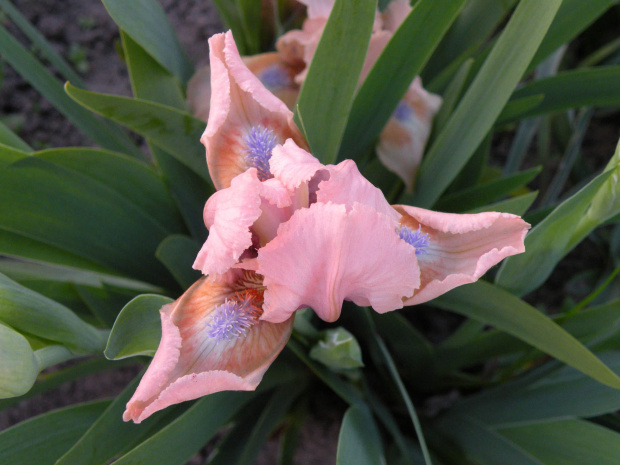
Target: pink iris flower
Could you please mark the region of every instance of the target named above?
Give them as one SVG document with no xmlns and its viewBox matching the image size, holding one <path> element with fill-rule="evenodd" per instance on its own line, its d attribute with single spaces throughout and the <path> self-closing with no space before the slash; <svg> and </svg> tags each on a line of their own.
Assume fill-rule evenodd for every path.
<svg viewBox="0 0 620 465">
<path fill-rule="evenodd" d="M 223 390 L 253 390 L 290 337 L 295 310 L 310 306 L 322 320 L 332 322 L 338 319 L 344 299 L 383 313 L 429 300 L 457 286 L 475 281 L 503 258 L 524 251 L 523 240 L 529 225 L 515 215 L 494 212 L 471 215 L 445 214 L 408 206 L 390 206 L 379 189 L 368 183 L 351 160 L 325 167 L 306 150 L 307 146 L 293 122 L 292 115 L 284 103 L 273 96 L 243 62 L 236 48 L 231 32 L 211 37 L 211 94 L 209 121 L 202 140 L 206 148 L 209 171 L 218 190 L 206 203 L 203 217 L 210 233 L 193 266 L 206 274 L 175 302 L 161 309 L 162 339 L 157 352 L 128 406 L 123 419 L 139 422 L 167 406 Z"/>
</svg>

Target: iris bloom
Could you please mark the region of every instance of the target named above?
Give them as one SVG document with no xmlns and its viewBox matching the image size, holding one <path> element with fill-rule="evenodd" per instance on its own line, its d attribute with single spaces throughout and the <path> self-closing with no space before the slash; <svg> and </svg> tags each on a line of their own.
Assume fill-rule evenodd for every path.
<svg viewBox="0 0 620 465">
<path fill-rule="evenodd" d="M 154 412 L 173 404 L 223 390 L 253 390 L 290 336 L 294 311 L 310 306 L 324 321 L 333 322 L 339 317 L 344 299 L 381 313 L 425 302 L 459 285 L 474 281 L 505 257 L 524 251 L 523 239 L 529 225 L 516 216 L 502 213 L 463 215 L 439 213 L 407 206 L 390 206 L 379 189 L 365 180 L 352 160 L 325 166 L 311 155 L 292 120 L 292 114 L 242 62 L 230 32 L 211 37 L 211 96 L 209 121 L 202 140 L 206 148 L 209 171 L 218 190 L 205 204 L 204 219 L 210 233 L 193 266 L 206 274 L 173 303 L 161 309 L 162 341 L 123 417 L 139 423 Z"/>
</svg>

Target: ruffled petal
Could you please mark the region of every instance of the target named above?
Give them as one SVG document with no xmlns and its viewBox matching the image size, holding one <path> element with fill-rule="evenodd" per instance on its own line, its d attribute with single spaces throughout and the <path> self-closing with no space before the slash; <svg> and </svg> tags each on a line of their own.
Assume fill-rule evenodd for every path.
<svg viewBox="0 0 620 465">
<path fill-rule="evenodd" d="M 410 297 L 419 284 L 419 270 L 414 249 L 400 239 L 396 231 L 398 225 L 396 221 L 366 205 L 354 203 L 349 211 L 342 205 L 317 203 L 308 208 L 296 211 L 289 221 L 279 227 L 277 237 L 258 252 L 258 273 L 264 276 L 265 294 L 263 320 L 274 322 L 286 321 L 296 309 L 309 306 L 325 321 L 335 321 L 339 316 L 343 300 L 350 300 L 361 306 L 371 305 L 376 311 L 381 312 L 402 308 L 402 299 Z"/>
<path fill-rule="evenodd" d="M 439 96 L 430 93 L 423 89 L 420 78 L 416 77 L 404 98 L 398 106 L 392 117 L 388 122 L 382 132 L 377 147 L 377 153 L 382 163 L 390 170 L 399 176 L 403 181 L 408 191 L 412 191 L 416 174 L 421 162 L 425 146 L 431 131 L 433 118 L 441 105 L 442 100 Z"/>
<path fill-rule="evenodd" d="M 294 141 L 289 139 L 281 146 L 276 146 L 273 150 L 273 154 L 270 163 L 270 169 L 274 176 L 286 187 L 291 190 L 299 187 L 302 183 L 309 182 L 319 170 L 323 170 L 327 171 L 325 166 L 317 159 L 308 152 L 296 145 Z"/>
<path fill-rule="evenodd" d="M 391 207 L 385 198 L 381 190 L 372 185 L 359 171 L 354 161 L 350 160 L 345 160 L 335 166 L 328 166 L 330 176 L 328 180 L 320 182 L 318 186 L 317 199 L 318 202 L 331 202 L 345 205 L 348 211 L 351 209 L 354 203 L 358 203 L 368 205 L 378 212 L 386 215 L 396 221 L 400 219 L 400 214 Z"/>
<path fill-rule="evenodd" d="M 245 281 L 238 281 L 233 285 L 212 282 L 204 276 L 172 304 L 164 306 L 161 311 L 162 337 L 158 350 L 129 403 L 122 419 L 139 423 L 155 412 L 174 404 L 224 390 L 255 390 L 265 372 L 289 339 L 294 319 L 278 324 L 256 320 L 243 336 L 226 340 L 218 340 L 209 334 L 209 325 L 213 320 L 217 307 L 240 291 L 260 287 L 260 282 L 255 277 Z"/>
<path fill-rule="evenodd" d="M 274 236 L 280 223 L 289 219 L 293 211 L 285 207 L 291 206 L 291 194 L 276 178 L 262 182 L 258 179 L 256 169 L 252 168 L 232 180 L 232 184 L 228 188 L 218 191 L 209 198 L 204 208 L 204 220 L 209 232 L 209 236 L 198 254 L 193 267 L 205 274 L 222 274 L 238 262 L 243 253 L 253 245 L 253 233 L 259 243 L 266 243 Z"/>
<path fill-rule="evenodd" d="M 420 228 L 420 233 L 428 235 L 428 244 L 417 257 L 421 273 L 421 285 L 414 295 L 405 301 L 405 305 L 413 305 L 428 301 L 458 286 L 476 281 L 490 268 L 506 257 L 524 252 L 524 238 L 530 225 L 517 216 L 512 214 L 493 212 L 474 214 L 455 214 L 435 212 L 415 207 L 399 205 L 394 207 L 402 214 L 401 224 L 413 230 Z"/>
<path fill-rule="evenodd" d="M 232 36 L 230 32 L 215 35 L 209 40 L 211 72 L 211 96 L 209 116 L 207 127 L 201 139 L 206 148 L 209 172 L 217 189 L 228 187 L 233 178 L 252 166 L 247 157 L 251 145 L 250 138 L 257 132 L 266 136 L 268 140 L 262 141 L 267 145 L 281 143 L 291 137 L 299 146 L 306 147 L 306 143 L 294 123 L 292 113 L 281 100 L 274 96 L 248 68 L 241 59 Z"/>
</svg>

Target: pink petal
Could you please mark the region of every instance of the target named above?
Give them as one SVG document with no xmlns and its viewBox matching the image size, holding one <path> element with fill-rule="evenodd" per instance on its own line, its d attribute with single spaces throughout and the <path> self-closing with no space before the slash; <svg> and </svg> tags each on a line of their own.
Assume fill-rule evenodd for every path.
<svg viewBox="0 0 620 465">
<path fill-rule="evenodd" d="M 204 66 L 199 68 L 188 82 L 187 87 L 187 100 L 189 109 L 192 114 L 198 118 L 206 122 L 208 118 L 209 114 L 211 95 L 211 70 L 210 66 Z"/>
<path fill-rule="evenodd" d="M 335 0 L 297 0 L 301 3 L 307 6 L 307 17 L 311 19 L 317 17 L 328 18 L 335 2 Z"/>
<path fill-rule="evenodd" d="M 292 212 L 285 208 L 291 204 L 291 198 L 287 189 L 277 179 L 270 179 L 265 182 L 258 181 L 256 168 L 252 168 L 233 179 L 229 188 L 218 191 L 210 197 L 205 206 L 204 218 L 209 234 L 193 265 L 195 269 L 201 270 L 205 274 L 221 274 L 237 263 L 244 252 L 253 245 L 253 231 L 257 236 L 258 241 L 266 243 L 274 236 L 279 224 L 289 218 Z M 260 220 L 256 228 L 249 229 Z"/>
<path fill-rule="evenodd" d="M 432 128 L 432 121 L 440 106 L 442 101 L 439 96 L 429 93 L 422 88 L 420 78 L 416 77 L 398 108 L 381 133 L 377 149 L 377 153 L 382 163 L 402 179 L 408 191 L 413 191 L 415 177 L 423 156 L 425 146 Z"/>
<path fill-rule="evenodd" d="M 327 173 L 326 167 L 307 151 L 297 146 L 293 140 L 289 139 L 281 146 L 276 146 L 273 150 L 273 154 L 270 160 L 270 170 L 273 174 L 284 186 L 290 190 L 298 188 L 301 184 L 310 182 L 318 171 L 323 170 Z"/>
<path fill-rule="evenodd" d="M 410 6 L 410 0 L 392 0 L 382 14 L 383 23 L 384 29 L 394 33 L 406 18 L 413 8 Z"/>
<path fill-rule="evenodd" d="M 292 327 L 293 319 L 280 324 L 257 321 L 243 336 L 227 341 L 219 341 L 207 334 L 209 324 L 217 307 L 241 289 L 257 289 L 261 287 L 255 276 L 246 273 L 246 279 L 236 282 L 237 286 L 215 283 L 204 277 L 198 281 L 175 302 L 162 308 L 162 339 L 155 355 L 139 386 L 127 406 L 122 419 L 139 423 L 155 412 L 174 404 L 224 390 L 255 390 L 265 372 L 289 339 Z"/>
<path fill-rule="evenodd" d="M 264 128 L 272 131 L 277 143 L 282 143 L 290 137 L 303 147 L 307 146 L 292 119 L 293 115 L 283 102 L 274 96 L 247 67 L 241 59 L 230 31 L 224 34 L 216 34 L 209 40 L 211 68 L 211 95 L 209 119 L 206 129 L 201 139 L 206 148 L 209 170 L 215 186 L 219 189 L 228 187 L 232 179 L 249 167 L 246 157 L 248 147 L 247 138 L 253 128 Z"/>
<path fill-rule="evenodd" d="M 258 273 L 264 276 L 265 294 L 264 312 L 262 319 L 273 322 L 285 322 L 296 309 L 309 306 L 325 321 L 335 321 L 339 316 L 343 300 L 350 300 L 359 305 L 370 305 L 380 313 L 403 307 L 402 298 L 410 296 L 419 285 L 419 271 L 414 249 L 398 237 L 396 230 L 398 225 L 396 221 L 366 205 L 354 203 L 349 211 L 342 205 L 317 203 L 308 208 L 296 211 L 289 221 L 280 226 L 277 237 L 258 252 Z"/>
<path fill-rule="evenodd" d="M 414 295 L 405 301 L 405 305 L 413 305 L 428 301 L 458 286 L 476 281 L 490 268 L 506 257 L 524 252 L 524 238 L 530 226 L 519 217 L 511 214 L 494 212 L 474 214 L 458 214 L 442 213 L 398 204 L 395 208 L 403 215 L 401 224 L 415 231 L 421 226 L 421 232 L 429 235 L 429 244 L 425 251 L 417 256 L 421 274 L 421 285 Z"/>
<path fill-rule="evenodd" d="M 349 211 L 354 203 L 358 203 L 368 205 L 378 212 L 384 214 L 398 222 L 400 214 L 391 207 L 385 198 L 381 190 L 372 185 L 359 171 L 354 161 L 350 160 L 345 160 L 335 166 L 328 166 L 330 175 L 328 180 L 319 183 L 319 189 L 317 193 L 317 201 L 325 203 L 328 202 L 345 205 Z"/>
</svg>

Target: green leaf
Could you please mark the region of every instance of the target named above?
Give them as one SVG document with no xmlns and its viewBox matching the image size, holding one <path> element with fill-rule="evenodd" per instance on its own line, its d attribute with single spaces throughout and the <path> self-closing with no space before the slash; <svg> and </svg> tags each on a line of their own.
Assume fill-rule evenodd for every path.
<svg viewBox="0 0 620 465">
<path fill-rule="evenodd" d="M 272 432 L 278 425 L 293 403 L 305 387 L 305 383 L 295 383 L 294 385 L 286 384 L 275 390 L 267 402 L 260 398 L 256 400 L 260 406 L 259 415 L 253 418 L 251 423 L 242 419 L 237 426 L 218 447 L 216 454 L 208 461 L 208 465 L 250 465 L 254 464 L 259 453 Z"/>
<path fill-rule="evenodd" d="M 449 439 L 458 446 L 458 461 L 450 463 L 471 463 L 489 465 L 505 465 L 509 464 L 528 465 L 551 465 L 538 460 L 524 449 L 496 431 L 484 424 L 466 416 L 449 414 L 440 418 L 436 425 L 443 434 L 441 446 L 445 447 L 445 438 Z"/>
<path fill-rule="evenodd" d="M 443 96 L 443 100 L 440 108 L 433 122 L 433 129 L 435 133 L 440 133 L 445 125 L 462 95 L 462 93 L 465 89 L 474 60 L 471 58 L 464 61 L 450 82 Z"/>
<path fill-rule="evenodd" d="M 432 301 L 431 305 L 458 313 L 496 327 L 519 338 L 531 345 L 590 376 L 598 381 L 611 387 L 620 388 L 620 378 L 578 341 L 542 313 L 508 292 L 483 281 L 457 288 Z"/>
<path fill-rule="evenodd" d="M 232 30 L 238 50 L 242 56 L 249 55 L 246 35 L 241 16 L 235 1 L 227 0 L 213 0 L 213 4 L 217 10 L 219 16 L 226 28 Z"/>
<path fill-rule="evenodd" d="M 105 337 L 100 331 L 84 322 L 68 309 L 54 301 L 32 291 L 16 283 L 0 273 L 0 320 L 17 330 L 63 344 L 75 351 L 83 353 L 97 353 L 101 350 L 105 342 Z"/>
<path fill-rule="evenodd" d="M 17 150 L 30 153 L 34 150 L 4 124 L 0 122 L 0 144 Z"/>
<path fill-rule="evenodd" d="M 205 200 L 213 190 L 204 180 L 167 152 L 153 144 L 151 140 L 147 138 L 147 143 L 151 152 L 166 183 L 169 187 L 188 228 L 194 237 L 201 239 L 206 235 L 206 229 L 202 220 L 202 211 Z M 141 47 L 121 30 L 121 36 L 133 91 L 135 97 L 174 107 L 180 110 L 186 110 L 186 104 L 176 79 L 160 65 Z"/>
<path fill-rule="evenodd" d="M 22 422 L 0 433 L 0 442 L 2 446 L 0 450 L 0 463 L 14 465 L 54 465 L 55 461 L 66 451 L 101 414 L 109 403 L 107 399 L 56 410 Z"/>
<path fill-rule="evenodd" d="M 20 334 L 7 326 L 0 324 L 0 398 L 8 398 L 22 395 L 30 390 L 35 381 L 39 371 L 39 367 L 36 359 L 28 341 Z"/>
<path fill-rule="evenodd" d="M 152 218 L 111 188 L 79 173 L 49 162 L 39 157 L 25 157 L 0 172 L 0 228 L 58 248 L 99 264 L 156 284 L 168 284 L 170 278 L 165 269 L 154 257 L 155 248 L 169 233 Z"/>
<path fill-rule="evenodd" d="M 563 0 L 562 4 L 554 20 L 530 65 L 531 70 L 540 62 L 562 45 L 569 42 L 583 31 L 607 10 L 618 3 L 618 0 L 589 0 L 586 2 L 579 0 Z"/>
<path fill-rule="evenodd" d="M 522 0 L 450 119 L 427 153 L 419 171 L 416 193 L 418 206 L 431 207 L 465 164 L 488 133 L 527 67 L 562 2 L 558 0 L 549 0 L 543 3 L 537 0 Z"/>
<path fill-rule="evenodd" d="M 578 465 L 590 464 L 603 465 L 617 465 L 620 461 L 620 435 L 607 428 L 582 420 L 571 419 L 563 421 L 513 428 L 498 431 L 502 436 L 506 437 L 545 464 Z"/>
<path fill-rule="evenodd" d="M 205 180 L 209 180 L 203 147 L 200 143 L 200 138 L 204 129 L 205 123 L 189 114 L 171 107 L 144 100 L 92 92 L 80 89 L 67 83 L 65 89 L 69 96 L 84 106 L 127 127 L 150 140 L 155 144 L 169 153 Z"/>
<path fill-rule="evenodd" d="M 257 394 L 245 392 L 220 392 L 204 397 L 198 401 L 184 413 L 158 432 L 150 437 L 116 461 L 113 465 L 183 465 L 227 423 L 245 404 Z"/>
<path fill-rule="evenodd" d="M 155 0 L 133 0 L 129 2 L 122 0 L 103 0 L 103 4 L 116 24 L 153 57 L 161 65 L 178 78 L 182 84 L 186 83 L 193 73 L 193 68 L 179 42 L 176 34 L 159 3 Z"/>
<path fill-rule="evenodd" d="M 67 452 L 57 461 L 54 465 L 104 465 L 127 449 L 141 442 L 159 426 L 163 420 L 168 419 L 175 414 L 175 410 L 156 413 L 138 425 L 121 420 L 127 403 L 135 391 L 141 376 L 140 375 L 121 392 L 107 407 L 97 419 L 83 434 Z"/>
<path fill-rule="evenodd" d="M 261 24 L 262 20 L 261 13 L 263 8 L 263 4 L 254 0 L 236 0 L 235 2 L 241 18 L 241 23 L 245 32 L 245 40 L 248 48 L 247 53 L 249 55 L 259 54 L 261 51 L 260 47 L 261 43 Z"/>
<path fill-rule="evenodd" d="M 0 0 L 0 7 L 6 14 L 19 28 L 24 35 L 32 42 L 32 46 L 36 48 L 41 55 L 55 68 L 60 72 L 65 79 L 70 81 L 80 87 L 85 87 L 81 78 L 75 72 L 72 68 L 48 41 L 39 32 L 12 4 L 9 0 Z"/>
<path fill-rule="evenodd" d="M 111 328 L 121 310 L 131 299 L 135 297 L 137 292 L 125 291 L 119 291 L 108 286 L 98 287 L 75 285 L 75 289 L 78 295 L 94 316 L 106 327 Z"/>
<path fill-rule="evenodd" d="M 192 284 L 201 276 L 201 272 L 192 268 L 192 265 L 201 247 L 200 243 L 184 235 L 173 235 L 167 237 L 159 246 L 156 252 L 156 256 L 172 274 L 183 289 L 187 289 Z"/>
<path fill-rule="evenodd" d="M 505 428 L 520 425 L 539 423 L 543 421 L 554 421 L 570 417 L 591 417 L 615 411 L 620 407 L 620 390 L 609 387 L 596 382 L 582 373 L 570 367 L 563 367 L 548 375 L 527 383 L 522 379 L 506 383 L 492 390 L 484 391 L 480 394 L 455 405 L 451 411 L 455 414 L 465 414 L 494 428 Z M 617 373 L 620 373 L 620 352 L 603 353 L 600 358 Z"/>
<path fill-rule="evenodd" d="M 364 366 L 361 355 L 361 350 L 359 344 L 353 335 L 348 331 L 340 326 L 322 331 L 320 339 L 312 348 L 309 353 L 309 357 L 334 370 L 351 369 Z"/>
<path fill-rule="evenodd" d="M 435 204 L 435 208 L 440 211 L 449 212 L 462 212 L 482 207 L 486 204 L 505 196 L 518 189 L 526 185 L 538 175 L 542 171 L 542 167 L 535 167 L 528 170 L 494 180 L 489 182 L 465 189 L 443 197 Z"/>
<path fill-rule="evenodd" d="M 133 299 L 122 309 L 113 327 L 104 354 L 109 360 L 116 360 L 139 355 L 145 355 L 152 356 L 157 349 L 161 338 L 161 327 L 159 311 L 163 305 L 170 304 L 173 300 L 165 296 L 144 294 Z"/>
<path fill-rule="evenodd" d="M 462 7 L 464 0 L 419 0 L 387 45 L 364 81 L 353 103 L 340 149 L 338 160 L 354 157 L 360 153 L 377 138 L 415 77 L 420 71 Z M 304 111 L 304 123 L 309 118 Z M 356 83 L 352 78 L 351 83 L 354 87 Z M 343 38 L 345 44 L 349 41 Z M 333 82 L 329 79 L 323 82 Z"/>
<path fill-rule="evenodd" d="M 542 95 L 542 99 L 538 105 L 517 112 L 512 108 L 507 107 L 498 118 L 497 124 L 504 124 L 537 115 L 556 112 L 572 108 L 587 106 L 620 106 L 620 66 L 608 66 L 589 69 L 583 69 L 564 72 L 554 76 L 537 80 L 529 83 L 514 92 L 510 102 Z"/>
<path fill-rule="evenodd" d="M 538 195 L 538 190 L 530 193 L 508 199 L 469 210 L 467 213 L 476 213 L 490 211 L 495 211 L 509 213 L 522 216 L 526 213 L 535 200 Z"/>
<path fill-rule="evenodd" d="M 155 171 L 146 164 L 122 154 L 87 148 L 77 147 L 39 151 L 35 155 L 39 158 L 77 173 L 113 190 L 120 195 L 124 197 L 125 201 L 134 205 L 139 208 L 163 228 L 171 232 L 179 232 L 184 230 L 183 223 L 166 186 Z"/>
<path fill-rule="evenodd" d="M 142 157 L 140 150 L 135 146 L 129 137 L 117 128 L 96 118 L 89 112 L 82 108 L 66 96 L 60 82 L 29 52 L 2 27 L 0 27 L 0 55 L 23 77 L 78 128 L 94 141 L 105 148 L 130 154 L 137 157 Z"/>
<path fill-rule="evenodd" d="M 336 465 L 377 465 L 386 464 L 385 460 L 381 438 L 379 432 L 369 411 L 365 408 L 354 406 L 348 409 L 344 416 L 338 441 L 338 447 Z"/>
<path fill-rule="evenodd" d="M 528 233 L 525 239 L 525 252 L 521 254 L 507 258 L 502 265 L 495 279 L 496 284 L 518 295 L 525 294 L 535 289 L 543 283 L 552 272 L 556 265 L 568 252 L 567 247 L 575 231 L 577 225 L 586 212 L 596 194 L 613 171 L 609 171 L 598 176 L 585 187 L 558 206 L 547 217 Z"/>
<path fill-rule="evenodd" d="M 516 4 L 518 0 L 505 0 L 501 1 L 491 0 L 469 0 L 465 4 L 460 14 L 437 48 L 425 69 L 423 77 L 432 79 L 449 66 L 457 58 L 468 52 L 464 59 L 474 54 L 481 44 L 485 43 Z"/>
<path fill-rule="evenodd" d="M 68 382 L 107 370 L 117 368 L 127 364 L 127 362 L 121 362 L 113 363 L 100 357 L 98 358 L 91 358 L 83 362 L 77 363 L 65 368 L 58 367 L 52 372 L 39 374 L 36 383 L 26 394 L 16 397 L 0 400 L 0 410 L 7 408 L 29 398 L 57 387 Z"/>
<path fill-rule="evenodd" d="M 318 45 L 299 95 L 296 116 L 296 123 L 305 130 L 312 153 L 325 164 L 333 162 L 336 158 L 341 142 L 367 51 L 376 10 L 376 0 L 336 0 Z"/>
<path fill-rule="evenodd" d="M 434 354 L 433 347 L 415 327 L 401 314 L 394 312 L 379 314 L 372 312 L 372 319 L 379 335 L 383 337 L 391 349 L 397 364 L 402 367 L 405 378 L 414 383 L 422 383 L 432 375 L 434 363 Z"/>
</svg>

